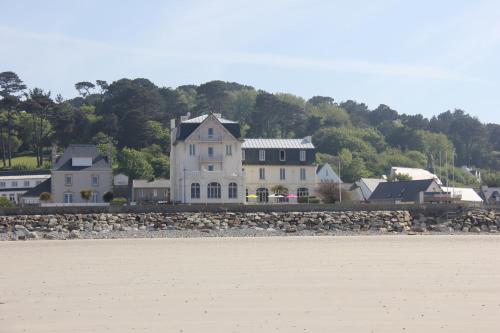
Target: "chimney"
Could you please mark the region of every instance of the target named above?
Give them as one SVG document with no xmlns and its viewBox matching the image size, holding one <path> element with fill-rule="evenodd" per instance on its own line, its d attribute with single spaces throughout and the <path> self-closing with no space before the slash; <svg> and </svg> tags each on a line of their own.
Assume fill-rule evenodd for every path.
<svg viewBox="0 0 500 333">
<path fill-rule="evenodd" d="M 57 157 L 57 145 L 55 144 L 52 145 L 51 154 L 51 159 L 52 167 L 54 167 L 56 163 Z"/>
<path fill-rule="evenodd" d="M 176 123 L 175 118 L 173 119 L 171 119 L 170 124 L 170 129 L 174 129 L 176 125 Z"/>
<path fill-rule="evenodd" d="M 312 143 L 312 136 L 307 136 L 303 138 L 303 143 Z"/>
</svg>

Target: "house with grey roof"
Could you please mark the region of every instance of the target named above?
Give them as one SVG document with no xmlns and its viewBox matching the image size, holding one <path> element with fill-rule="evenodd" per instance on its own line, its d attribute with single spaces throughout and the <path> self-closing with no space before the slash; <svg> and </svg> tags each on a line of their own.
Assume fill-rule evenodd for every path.
<svg viewBox="0 0 500 333">
<path fill-rule="evenodd" d="M 139 203 L 151 203 L 166 202 L 170 201 L 170 180 L 166 179 L 140 180 L 134 178 L 132 186 L 132 196 L 131 201 Z"/>
<path fill-rule="evenodd" d="M 89 204 L 98 205 L 104 204 L 103 195 L 107 192 L 112 191 L 112 186 L 113 178 L 110 158 L 99 153 L 95 145 L 73 144 L 66 148 L 62 156 L 58 157 L 53 156 L 53 166 L 51 170 L 51 187 L 52 202 L 56 204 L 75 205 Z M 81 197 L 81 190 L 89 190 L 91 193 L 91 198 L 87 201 Z"/>
<path fill-rule="evenodd" d="M 423 180 L 402 181 L 386 182 L 380 182 L 369 198 L 370 202 L 388 203 L 397 204 L 403 203 L 420 204 L 428 202 L 451 201 L 449 194 L 445 193 L 435 179 L 425 179 Z"/>
</svg>

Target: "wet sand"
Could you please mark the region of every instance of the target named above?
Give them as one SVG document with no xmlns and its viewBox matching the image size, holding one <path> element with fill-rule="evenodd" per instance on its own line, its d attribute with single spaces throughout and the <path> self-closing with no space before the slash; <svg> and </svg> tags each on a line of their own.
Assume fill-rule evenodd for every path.
<svg viewBox="0 0 500 333">
<path fill-rule="evenodd" d="M 500 236 L 384 236 L 233 238 L 43 241 L 0 243 L 0 333 L 25 332 L 339 332 L 500 332 Z"/>
</svg>

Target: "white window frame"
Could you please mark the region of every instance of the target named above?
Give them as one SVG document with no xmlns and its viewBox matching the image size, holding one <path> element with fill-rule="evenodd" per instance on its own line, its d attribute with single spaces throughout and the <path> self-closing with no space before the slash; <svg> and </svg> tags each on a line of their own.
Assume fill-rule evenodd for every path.
<svg viewBox="0 0 500 333">
<path fill-rule="evenodd" d="M 213 138 L 214 136 L 214 128 L 210 127 L 210 129 L 209 127 L 207 131 L 208 133 L 208 138 Z"/>
<path fill-rule="evenodd" d="M 64 203 L 73 203 L 73 193 L 69 192 L 65 192 L 64 195 L 63 200 L 64 198 Z"/>
<path fill-rule="evenodd" d="M 265 168 L 259 168 L 259 179 L 261 180 L 265 180 Z"/>
<path fill-rule="evenodd" d="M 279 150 L 279 160 L 282 161 L 286 161 L 286 151 L 284 150 Z M 282 155 L 283 153 L 283 157 Z"/>
<path fill-rule="evenodd" d="M 280 180 L 286 180 L 286 169 L 284 168 L 280 168 L 279 172 L 280 174 Z"/>
<path fill-rule="evenodd" d="M 300 180 L 306 180 L 306 169 L 304 168 L 300 168 Z"/>
<path fill-rule="evenodd" d="M 211 172 L 215 171 L 214 165 L 212 164 L 211 164 L 207 166 L 209 172 Z"/>
<path fill-rule="evenodd" d="M 305 162 L 306 160 L 306 151 L 304 150 L 300 150 L 300 160 L 301 162 Z"/>
<path fill-rule="evenodd" d="M 200 199 L 200 184 L 198 183 L 192 183 L 191 186 L 191 199 Z"/>
<path fill-rule="evenodd" d="M 266 157 L 266 151 L 264 149 L 260 149 L 259 152 L 259 161 L 265 161 Z"/>
<path fill-rule="evenodd" d="M 72 186 L 73 184 L 72 179 L 73 181 L 73 176 L 69 174 L 65 174 L 64 177 L 64 185 L 67 186 Z M 69 178 L 69 182 L 67 181 Z"/>
<path fill-rule="evenodd" d="M 227 156 L 231 156 L 232 154 L 232 145 L 226 145 L 226 154 Z"/>
<path fill-rule="evenodd" d="M 158 197 L 158 193 L 157 189 L 153 189 L 153 197 Z"/>
<path fill-rule="evenodd" d="M 233 182 L 230 182 L 228 186 L 228 198 L 231 199 L 237 199 L 238 197 L 238 193 L 237 195 L 238 190 L 238 186 L 237 183 Z"/>
<path fill-rule="evenodd" d="M 3 181 L 1 182 L 0 183 L 0 188 L 5 188 L 6 187 L 6 183 L 7 182 Z"/>
<path fill-rule="evenodd" d="M 214 147 L 210 146 L 209 146 L 207 150 L 207 153 L 209 157 L 213 157 L 214 155 Z"/>
<path fill-rule="evenodd" d="M 243 148 L 242 150 L 242 161 L 245 161 L 246 153 L 246 152 Z"/>
<path fill-rule="evenodd" d="M 189 154 L 190 156 L 194 156 L 196 153 L 196 151 L 195 144 L 189 144 Z"/>
<path fill-rule="evenodd" d="M 99 175 L 91 175 L 91 186 L 95 186 L 93 187 L 99 186 Z M 97 179 L 97 182 L 95 183 L 94 184 L 94 179 Z"/>
<path fill-rule="evenodd" d="M 16 181 L 12 181 L 11 183 L 11 187 L 15 188 L 18 187 L 18 182 Z"/>
<path fill-rule="evenodd" d="M 30 187 L 30 181 L 29 180 L 25 180 L 24 183 L 23 187 L 24 185 L 25 189 L 26 187 Z"/>
<path fill-rule="evenodd" d="M 99 194 L 98 192 L 94 192 L 92 193 L 91 202 L 94 203 L 98 203 L 99 201 Z"/>
</svg>

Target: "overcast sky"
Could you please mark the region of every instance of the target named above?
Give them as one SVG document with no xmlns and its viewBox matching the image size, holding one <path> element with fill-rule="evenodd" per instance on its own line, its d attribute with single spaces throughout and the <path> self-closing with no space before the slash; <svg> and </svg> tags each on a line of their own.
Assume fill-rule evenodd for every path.
<svg viewBox="0 0 500 333">
<path fill-rule="evenodd" d="M 401 113 L 421 113 L 428 117 L 450 109 L 461 108 L 485 122 L 500 122 L 500 1 L 375 1 L 292 1 L 255 0 L 251 1 L 124 1 L 14 1 L 0 0 L 0 71 L 13 70 L 31 87 L 41 87 L 70 98 L 76 95 L 74 82 L 144 77 L 161 86 L 174 87 L 185 84 L 197 84 L 216 79 L 239 82 L 272 92 L 288 92 L 308 98 L 314 95 L 328 95 L 339 101 L 350 99 L 366 103 L 372 108 L 385 103 Z"/>
</svg>

